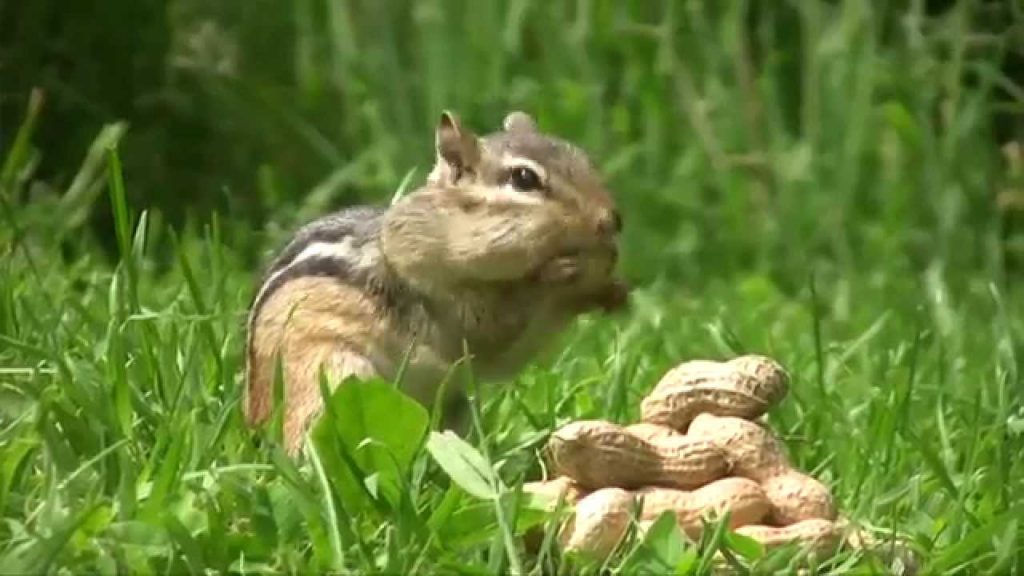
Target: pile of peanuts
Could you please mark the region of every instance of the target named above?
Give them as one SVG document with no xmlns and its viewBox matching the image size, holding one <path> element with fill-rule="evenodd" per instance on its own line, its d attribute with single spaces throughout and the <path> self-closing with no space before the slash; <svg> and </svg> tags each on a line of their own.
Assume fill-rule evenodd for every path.
<svg viewBox="0 0 1024 576">
<path fill-rule="evenodd" d="M 835 550 L 843 538 L 830 491 L 820 481 L 792 467 L 779 440 L 759 418 L 786 397 L 790 377 L 780 365 L 767 357 L 747 355 L 725 362 L 699 360 L 682 363 L 667 373 L 642 403 L 642 422 L 626 426 L 598 420 L 576 421 L 555 430 L 545 450 L 554 476 L 549 480 L 525 484 L 524 491 L 563 499 L 574 510 L 558 536 L 565 550 L 604 559 L 614 551 L 635 517 L 641 534 L 666 510 L 674 514 L 682 531 L 690 538 L 699 540 L 706 519 L 729 513 L 729 529 L 759 541 L 768 549 L 794 543 L 823 555 Z"/>
</svg>

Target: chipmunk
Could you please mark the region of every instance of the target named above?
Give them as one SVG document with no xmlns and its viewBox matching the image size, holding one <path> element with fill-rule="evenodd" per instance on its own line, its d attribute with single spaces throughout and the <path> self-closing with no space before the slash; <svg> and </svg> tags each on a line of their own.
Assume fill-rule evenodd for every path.
<svg viewBox="0 0 1024 576">
<path fill-rule="evenodd" d="M 622 222 L 614 201 L 585 152 L 569 142 L 540 132 L 532 116 L 518 111 L 505 116 L 502 130 L 480 137 L 462 126 L 455 113 L 444 111 L 435 129 L 436 161 L 423 186 L 388 206 L 362 206 L 345 209 L 312 222 L 301 228 L 266 269 L 251 303 L 247 327 L 246 392 L 245 416 L 251 426 L 265 422 L 271 414 L 272 392 L 278 358 L 284 379 L 284 441 L 287 452 L 296 453 L 309 426 L 321 411 L 320 370 L 325 370 L 332 387 L 347 377 L 393 379 L 405 363 L 400 389 L 429 408 L 451 367 L 469 352 L 475 378 L 492 379 L 508 378 L 541 353 L 574 318 L 589 311 L 614 311 L 626 305 L 630 288 L 615 273 L 618 237 Z M 457 407 L 464 393 L 455 381 L 446 404 Z M 444 423 L 456 428 L 464 413 L 444 414 Z"/>
</svg>

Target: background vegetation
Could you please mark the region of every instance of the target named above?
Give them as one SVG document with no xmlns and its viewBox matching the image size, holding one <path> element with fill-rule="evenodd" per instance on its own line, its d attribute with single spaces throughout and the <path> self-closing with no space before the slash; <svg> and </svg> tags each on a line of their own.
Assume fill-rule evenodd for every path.
<svg viewBox="0 0 1024 576">
<path fill-rule="evenodd" d="M 193 0 L 0 2 L 0 512 L 0 569 L 6 572 L 449 571 L 468 573 L 565 568 L 556 553 L 527 554 L 516 535 L 534 518 L 507 488 L 539 475 L 536 450 L 551 429 L 572 418 L 632 419 L 640 398 L 664 370 L 683 359 L 760 352 L 782 360 L 794 374 L 794 394 L 772 418 L 798 464 L 828 482 L 851 518 L 909 538 L 932 572 L 1019 572 L 1024 561 L 1024 415 L 1022 275 L 1024 271 L 1024 11 L 1017 2 L 696 1 L 628 2 L 254 0 L 206 3 Z M 449 107 L 480 131 L 494 130 L 509 108 L 528 109 L 545 129 L 580 142 L 599 160 L 625 214 L 624 270 L 639 287 L 631 313 L 618 318 L 587 318 L 568 336 L 564 354 L 534 366 L 509 386 L 480 389 L 481 429 L 470 441 L 493 466 L 476 494 L 454 485 L 420 444 L 395 468 L 362 454 L 360 481 L 331 461 L 295 468 L 242 424 L 238 407 L 243 317 L 259 264 L 296 224 L 328 210 L 361 201 L 386 201 L 404 181 L 418 182 L 430 165 L 433 123 Z M 658 542 L 630 543 L 610 568 L 702 574 L 720 541 L 690 547 L 668 534 Z M 358 446 L 359 430 L 319 436 L 325 454 Z M 785 565 L 740 549 L 740 564 L 764 571 Z M 401 400 L 381 392 L 365 410 L 396 409 Z M 408 429 L 394 444 L 417 437 L 419 417 L 410 413 Z M 853 554 L 832 569 L 867 563 Z"/>
</svg>

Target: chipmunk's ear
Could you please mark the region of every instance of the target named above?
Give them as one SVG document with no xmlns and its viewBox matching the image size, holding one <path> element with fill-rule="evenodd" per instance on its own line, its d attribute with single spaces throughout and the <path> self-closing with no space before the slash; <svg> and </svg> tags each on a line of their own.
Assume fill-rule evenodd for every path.
<svg viewBox="0 0 1024 576">
<path fill-rule="evenodd" d="M 435 133 L 435 141 L 437 157 L 436 164 L 430 176 L 430 180 L 436 183 L 453 183 L 467 173 L 474 171 L 480 160 L 480 144 L 476 135 L 462 127 L 457 116 L 449 111 L 444 111 L 441 115 Z"/>
<path fill-rule="evenodd" d="M 503 122 L 503 129 L 508 132 L 537 132 L 537 127 L 535 120 L 527 113 L 520 111 L 513 111 L 506 116 Z"/>
</svg>

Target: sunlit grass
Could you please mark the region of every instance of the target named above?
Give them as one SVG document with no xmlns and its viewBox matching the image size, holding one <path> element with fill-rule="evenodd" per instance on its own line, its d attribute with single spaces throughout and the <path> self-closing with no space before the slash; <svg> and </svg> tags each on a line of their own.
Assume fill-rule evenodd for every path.
<svg viewBox="0 0 1024 576">
<path fill-rule="evenodd" d="M 830 485 L 844 514 L 878 533 L 906 538 L 932 572 L 1014 573 L 1024 561 L 1024 419 L 1022 365 L 1024 321 L 1020 278 L 993 199 L 1007 179 L 990 135 L 992 75 L 961 85 L 966 69 L 986 66 L 968 50 L 969 21 L 957 13 L 929 25 L 920 42 L 883 37 L 878 15 L 861 3 L 796 3 L 802 44 L 786 44 L 773 28 L 743 40 L 739 8 L 706 13 L 682 3 L 661 11 L 600 2 L 582 16 L 562 14 L 556 4 L 524 3 L 522 24 L 555 44 L 525 67 L 524 39 L 503 25 L 506 13 L 475 6 L 465 14 L 474 32 L 462 38 L 427 18 L 415 29 L 422 80 L 401 80 L 403 49 L 371 33 L 380 22 L 332 4 L 332 27 L 361 17 L 366 28 L 352 38 L 326 32 L 307 19 L 306 40 L 328 39 L 332 63 L 303 68 L 303 73 L 366 81 L 369 94 L 346 91 L 344 108 L 365 112 L 342 129 L 365 140 L 364 155 L 332 156 L 320 187 L 301 201 L 280 199 L 265 235 L 223 213 L 171 228 L 158 210 L 141 211 L 131 198 L 145 198 L 119 160 L 131 154 L 131 128 L 115 123 L 100 132 L 67 187 L 37 182 L 33 130 L 46 107 L 31 105 L 0 171 L 0 571 L 5 573 L 84 572 L 450 572 L 472 574 L 572 571 L 549 540 L 533 551 L 523 545 L 522 532 L 546 519 L 519 497 L 517 486 L 542 474 L 538 453 L 550 431 L 573 418 L 636 419 L 641 398 L 667 368 L 683 360 L 760 353 L 778 358 L 794 376 L 791 394 L 770 417 L 797 465 Z M 564 349 L 502 386 L 480 386 L 478 424 L 466 445 L 430 436 L 419 413 L 378 383 L 367 384 L 358 402 L 340 394 L 301 466 L 287 459 L 270 434 L 247 429 L 239 409 L 244 314 L 256 275 L 249 257 L 273 246 L 294 221 L 325 211 L 356 185 L 381 202 L 391 197 L 419 158 L 419 179 L 430 151 L 429 125 L 438 108 L 462 109 L 474 124 L 496 126 L 502 110 L 515 106 L 534 111 L 544 127 L 586 143 L 608 172 L 626 220 L 625 270 L 640 285 L 628 314 L 584 319 L 566 336 Z M 663 534 L 645 545 L 631 539 L 607 565 L 614 570 L 708 574 L 715 548 L 737 546 L 738 563 L 786 572 L 786 556 L 753 560 L 723 532 L 711 530 L 697 547 Z M 109 211 L 117 252 L 109 258 L 83 223 L 100 206 Z M 352 411 L 409 415 L 393 427 L 349 427 Z M 744 79 L 743 41 L 758 45 L 762 58 L 756 77 Z M 868 561 L 849 553 L 831 565 L 837 571 Z M 798 94 L 784 90 L 795 65 L 803 74 Z M 469 48 L 495 37 L 506 47 L 489 52 Z M 363 62 L 350 55 L 369 46 L 377 51 Z M 359 446 L 365 432 L 378 438 L 373 447 Z"/>
</svg>

